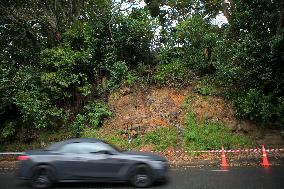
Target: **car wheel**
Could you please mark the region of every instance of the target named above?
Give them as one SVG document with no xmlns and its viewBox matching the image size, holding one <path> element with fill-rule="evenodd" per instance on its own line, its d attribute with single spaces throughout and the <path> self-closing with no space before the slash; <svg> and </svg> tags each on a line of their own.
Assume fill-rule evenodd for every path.
<svg viewBox="0 0 284 189">
<path fill-rule="evenodd" d="M 142 164 L 141 165 L 137 165 L 133 170 L 130 175 L 130 180 L 131 184 L 135 186 L 136 187 L 146 187 L 150 186 L 153 182 L 153 178 L 151 169 L 146 165 Z"/>
<path fill-rule="evenodd" d="M 52 183 L 53 185 L 52 173 L 51 168 L 47 166 L 43 165 L 42 165 L 35 168 L 34 171 L 32 179 L 32 186 L 36 188 L 43 189 L 51 187 Z"/>
</svg>

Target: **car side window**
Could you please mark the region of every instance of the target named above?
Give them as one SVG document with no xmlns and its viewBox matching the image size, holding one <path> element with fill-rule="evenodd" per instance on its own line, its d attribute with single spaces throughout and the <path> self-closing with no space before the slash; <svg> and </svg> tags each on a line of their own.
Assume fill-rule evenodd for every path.
<svg viewBox="0 0 284 189">
<path fill-rule="evenodd" d="M 100 151 L 113 151 L 113 148 L 107 144 L 100 142 L 93 143 L 89 142 L 83 142 L 79 143 L 73 143 L 67 144 L 61 147 L 59 150 L 60 153 L 64 153 L 81 154 L 96 153 Z"/>
</svg>

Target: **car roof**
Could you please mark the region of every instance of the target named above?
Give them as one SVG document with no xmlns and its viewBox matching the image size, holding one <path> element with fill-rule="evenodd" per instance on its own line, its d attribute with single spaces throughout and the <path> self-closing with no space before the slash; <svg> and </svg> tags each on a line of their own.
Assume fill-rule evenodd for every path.
<svg viewBox="0 0 284 189">
<path fill-rule="evenodd" d="M 70 139 L 58 142 L 51 145 L 46 149 L 49 150 L 56 150 L 60 148 L 62 146 L 70 143 L 74 143 L 89 142 L 95 143 L 98 142 L 105 142 L 103 141 L 98 139 L 92 138 L 73 138 L 75 139 Z"/>
</svg>

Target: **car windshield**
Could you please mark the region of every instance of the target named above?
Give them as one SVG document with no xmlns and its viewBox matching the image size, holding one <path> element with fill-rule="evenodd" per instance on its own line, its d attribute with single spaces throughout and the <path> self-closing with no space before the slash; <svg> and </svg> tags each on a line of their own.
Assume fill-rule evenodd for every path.
<svg viewBox="0 0 284 189">
<path fill-rule="evenodd" d="M 103 142 L 108 145 L 116 151 L 121 152 L 126 151 L 116 146 L 106 142 Z"/>
</svg>

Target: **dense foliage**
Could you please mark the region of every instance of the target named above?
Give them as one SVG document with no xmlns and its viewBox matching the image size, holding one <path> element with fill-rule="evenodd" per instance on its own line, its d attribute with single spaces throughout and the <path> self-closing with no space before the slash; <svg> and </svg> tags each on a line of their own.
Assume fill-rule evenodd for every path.
<svg viewBox="0 0 284 189">
<path fill-rule="evenodd" d="M 145 1 L 146 7 L 137 6 L 140 2 L 113 1 L 105 0 L 76 0 L 62 1 L 40 0 L 28 0 L 24 3 L 19 0 L 8 0 L 0 3 L 0 124 L 1 141 L 11 140 L 18 136 L 26 140 L 33 139 L 39 129 L 57 129 L 61 127 L 70 128 L 77 136 L 86 127 L 99 127 L 105 117 L 112 115 L 104 102 L 108 93 L 123 85 L 131 85 L 139 80 L 167 86 L 185 86 L 196 79 L 202 77 L 218 83 L 225 95 L 235 103 L 237 117 L 284 126 L 284 28 L 284 1 L 256 0 L 245 1 L 237 0 L 222 1 L 208 0 L 186 0 L 154 1 Z M 214 25 L 212 21 L 221 11 L 227 17 L 228 23 L 221 26 Z M 198 86 L 197 91 L 205 95 L 213 95 L 216 91 L 209 86 Z"/>
</svg>

